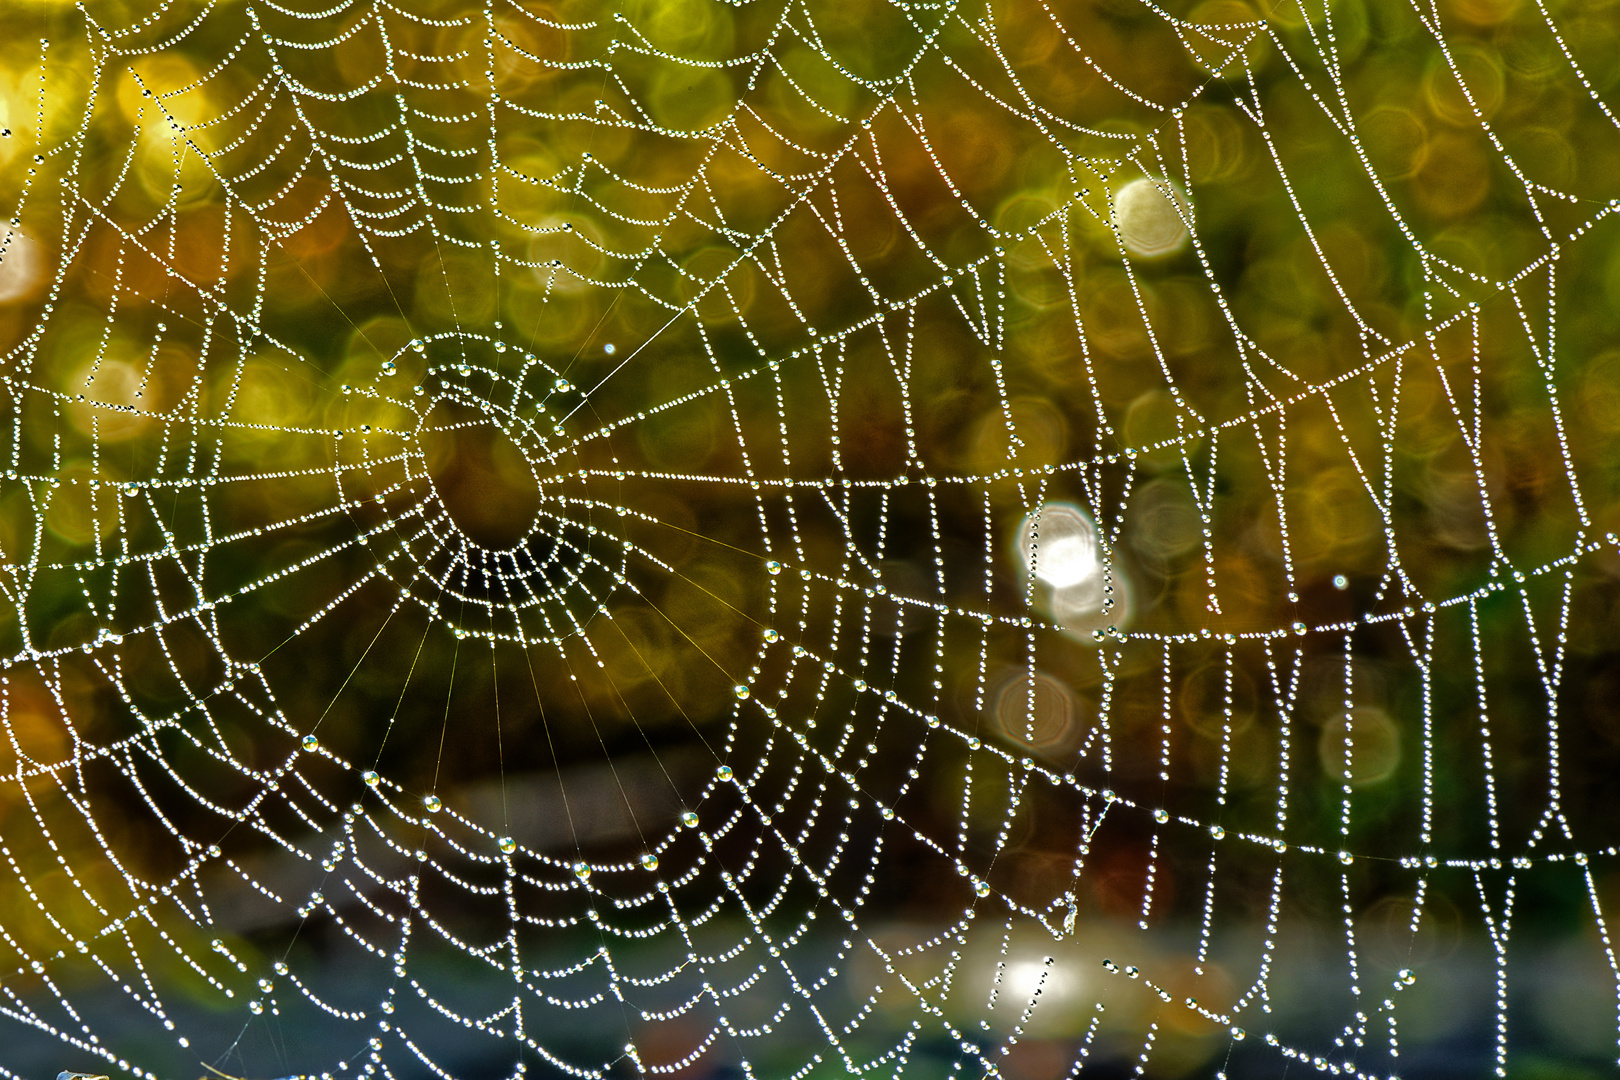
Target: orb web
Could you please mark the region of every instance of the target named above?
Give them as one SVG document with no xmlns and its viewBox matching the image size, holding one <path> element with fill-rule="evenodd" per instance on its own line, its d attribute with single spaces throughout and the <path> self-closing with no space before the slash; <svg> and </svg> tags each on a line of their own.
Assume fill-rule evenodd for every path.
<svg viewBox="0 0 1620 1080">
<path fill-rule="evenodd" d="M 1612 18 L 1530 2 L 920 4 L 88 2 L 35 2 L 0 15 L 3 375 L 0 847 L 10 868 L 0 918 L 5 1074 L 222 1072 L 234 1076 L 1075 1076 L 1089 1068 L 1171 1076 L 1285 1067 L 1389 1078 L 1463 1060 L 1505 1076 L 1515 1055 L 1611 1063 L 1620 1051 L 1612 916 L 1615 577 L 1614 151 Z"/>
</svg>

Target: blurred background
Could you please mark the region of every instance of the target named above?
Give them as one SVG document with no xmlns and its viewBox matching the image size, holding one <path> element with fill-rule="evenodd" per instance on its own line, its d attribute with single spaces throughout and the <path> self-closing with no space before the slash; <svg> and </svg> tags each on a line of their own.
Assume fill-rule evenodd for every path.
<svg viewBox="0 0 1620 1080">
<path fill-rule="evenodd" d="M 1597 1 L 996 0 L 986 5 L 688 0 L 16 2 L 0 11 L 0 450 L 0 853 L 0 1069 L 7 1075 L 502 1077 L 1177 1076 L 1607 1076 L 1620 1056 L 1616 819 L 1620 812 L 1620 203 L 1620 9 Z"/>
</svg>

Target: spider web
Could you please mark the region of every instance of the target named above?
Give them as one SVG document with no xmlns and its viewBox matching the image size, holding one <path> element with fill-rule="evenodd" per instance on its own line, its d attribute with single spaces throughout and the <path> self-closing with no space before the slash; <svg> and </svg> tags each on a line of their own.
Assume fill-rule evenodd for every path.
<svg viewBox="0 0 1620 1080">
<path fill-rule="evenodd" d="M 1604 701 L 1612 664 L 1614 363 L 1607 356 L 1616 136 L 1610 21 L 1532 2 L 1092 4 L 332 3 L 227 2 L 8 8 L 0 300 L 5 442 L 0 844 L 11 871 L 0 928 L 8 1077 L 71 1067 L 152 1078 L 207 1068 L 239 1075 L 911 1075 L 1242 1074 L 1295 1061 L 1337 1075 L 1421 1074 L 1440 1053 L 1498 1071 L 1557 1042 L 1527 996 L 1556 952 L 1562 981 L 1602 1007 L 1564 1054 L 1615 1059 L 1620 978 L 1603 902 L 1616 840 L 1604 776 L 1619 729 Z M 1481 987 L 1440 1031 L 1436 1000 Z"/>
</svg>

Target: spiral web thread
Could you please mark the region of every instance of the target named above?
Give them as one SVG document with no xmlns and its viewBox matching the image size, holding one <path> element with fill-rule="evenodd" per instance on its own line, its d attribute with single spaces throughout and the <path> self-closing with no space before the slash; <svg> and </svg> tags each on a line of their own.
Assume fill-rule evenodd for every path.
<svg viewBox="0 0 1620 1080">
<path fill-rule="evenodd" d="M 1547 6 L 1105 5 L 577 5 L 239 2 L 17 11 L 6 157 L 4 550 L 6 775 L 3 1011 L 19 1042 L 6 1076 L 75 1066 L 151 1077 L 205 1065 L 244 1075 L 666 1074 L 730 1067 L 747 1075 L 1066 1074 L 1121 1059 L 1139 1074 L 1287 1058 L 1358 1077 L 1399 1071 L 1403 995 L 1424 973 L 1371 956 L 1365 911 L 1395 902 L 1408 951 L 1436 918 L 1431 889 L 1472 896 L 1493 996 L 1481 1052 L 1505 1076 L 1514 1026 L 1515 891 L 1540 874 L 1579 894 L 1607 995 L 1620 977 L 1600 895 L 1613 832 L 1567 805 L 1571 619 L 1616 544 L 1575 377 L 1600 334 L 1583 304 L 1615 207 L 1569 146 L 1603 159 L 1617 125 L 1575 32 Z M 533 482 L 451 507 L 458 437 L 500 431 L 488 460 Z M 505 498 L 533 504 L 526 530 L 492 540 L 465 522 Z M 1278 990 L 1296 931 L 1330 954 Z M 1378 62 L 1423 102 L 1383 100 L 1365 89 Z M 1551 93 L 1564 119 L 1531 129 L 1524 116 Z"/>
</svg>

